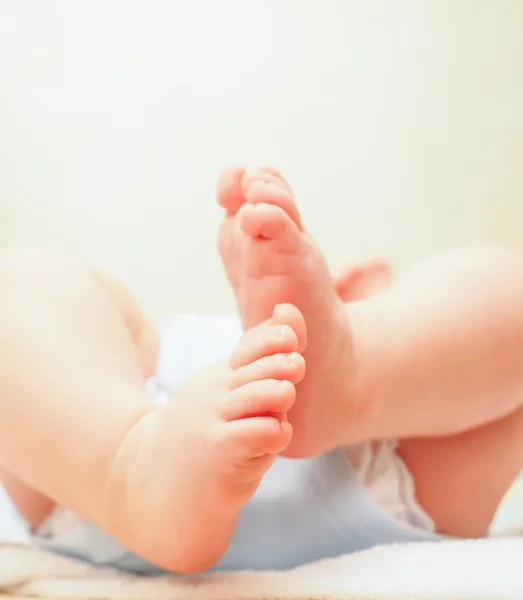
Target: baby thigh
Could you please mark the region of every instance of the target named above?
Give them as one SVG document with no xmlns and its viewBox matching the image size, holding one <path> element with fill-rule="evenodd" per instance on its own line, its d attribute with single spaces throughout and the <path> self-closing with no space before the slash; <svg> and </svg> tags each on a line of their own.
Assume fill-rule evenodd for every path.
<svg viewBox="0 0 523 600">
<path fill-rule="evenodd" d="M 110 407 L 116 386 L 140 389 L 142 384 L 139 356 L 120 309 L 96 280 L 87 265 L 60 254 L 38 249 L 18 249 L 0 255 L 0 398 L 0 476 L 7 491 L 23 516 L 35 527 L 52 509 L 54 503 L 47 498 L 54 497 L 89 513 L 91 509 L 78 499 L 82 493 L 92 489 L 99 477 L 105 454 L 111 451 L 111 439 L 118 440 L 119 433 L 113 427 L 129 416 L 128 408 Z M 75 486 L 70 485 L 73 476 L 80 472 L 83 486 L 75 476 Z"/>
<path fill-rule="evenodd" d="M 480 537 L 485 535 L 503 498 L 523 468 L 523 405 L 514 412 L 498 420 L 460 434 L 442 437 L 411 439 L 400 442 L 398 450 L 414 478 L 417 500 L 434 521 L 437 532 L 458 537 Z"/>
</svg>

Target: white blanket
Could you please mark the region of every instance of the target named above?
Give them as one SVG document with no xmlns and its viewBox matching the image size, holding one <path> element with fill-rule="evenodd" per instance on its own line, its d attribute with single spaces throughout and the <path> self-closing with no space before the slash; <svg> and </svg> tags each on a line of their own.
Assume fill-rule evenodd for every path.
<svg viewBox="0 0 523 600">
<path fill-rule="evenodd" d="M 521 600 L 523 596 L 523 538 L 433 543 L 379 547 L 363 552 L 304 566 L 285 572 L 250 572 L 218 574 L 185 578 L 164 577 L 149 579 L 94 569 L 86 565 L 23 546 L 0 545 L 0 592 L 11 597 L 36 597 L 53 599 L 126 600 L 251 600 L 292 599 L 389 600 L 396 599 L 425 600 L 506 599 Z"/>
<path fill-rule="evenodd" d="M 285 572 L 236 572 L 184 578 L 167 576 L 149 579 L 94 568 L 85 564 L 43 552 L 30 546 L 24 531 L 0 488 L 0 594 L 7 599 L 35 597 L 56 600 L 279 600 L 449 600 L 523 600 L 523 537 L 507 537 L 506 532 L 520 533 L 523 510 L 523 484 L 513 489 L 498 516 L 494 533 L 503 536 L 483 540 L 399 545 L 378 547 L 367 551 L 307 565 Z"/>
</svg>

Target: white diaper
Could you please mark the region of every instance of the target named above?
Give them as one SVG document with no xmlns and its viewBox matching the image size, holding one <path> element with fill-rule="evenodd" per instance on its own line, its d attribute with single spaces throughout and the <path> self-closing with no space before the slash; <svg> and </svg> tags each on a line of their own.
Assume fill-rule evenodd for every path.
<svg viewBox="0 0 523 600">
<path fill-rule="evenodd" d="M 426 531 L 435 531 L 434 522 L 417 501 L 413 477 L 402 459 L 396 452 L 397 442 L 371 442 L 362 444 L 346 449 L 345 453 L 365 488 L 376 504 L 387 514 L 398 521 Z"/>
</svg>

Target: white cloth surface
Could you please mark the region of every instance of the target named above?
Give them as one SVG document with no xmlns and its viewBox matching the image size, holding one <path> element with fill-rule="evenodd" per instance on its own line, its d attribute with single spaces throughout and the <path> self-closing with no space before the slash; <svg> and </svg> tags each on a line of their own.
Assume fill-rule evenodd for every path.
<svg viewBox="0 0 523 600">
<path fill-rule="evenodd" d="M 22 521 L 18 516 L 12 504 L 8 498 L 1 484 L 0 486 L 0 542 L 6 542 L 10 541 L 15 542 L 23 542 L 28 540 L 25 527 Z"/>
<path fill-rule="evenodd" d="M 243 572 L 217 573 L 204 576 L 143 578 L 94 568 L 88 565 L 28 547 L 0 544 L 0 593 L 13 598 L 35 597 L 39 598 L 77 600 L 262 600 L 323 600 L 327 598 L 334 600 L 521 600 L 523 596 L 523 572 L 521 565 L 523 554 L 523 538 L 408 544 L 384 546 L 279 572 Z"/>
</svg>

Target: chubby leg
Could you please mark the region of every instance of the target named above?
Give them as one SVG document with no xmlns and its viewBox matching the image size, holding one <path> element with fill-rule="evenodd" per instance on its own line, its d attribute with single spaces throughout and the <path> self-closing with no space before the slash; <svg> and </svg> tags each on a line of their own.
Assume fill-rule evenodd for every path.
<svg viewBox="0 0 523 600">
<path fill-rule="evenodd" d="M 523 404 L 523 255 L 515 251 L 493 248 L 473 248 L 446 255 L 420 266 L 397 281 L 389 289 L 370 299 L 349 304 L 347 308 L 352 327 L 355 366 L 350 365 L 358 377 L 357 393 L 363 396 L 363 403 L 367 408 L 367 430 L 359 433 L 367 439 L 409 438 L 444 436 L 461 433 L 507 416 Z M 347 420 L 349 438 L 353 435 Z"/>
<path fill-rule="evenodd" d="M 310 342 L 305 357 L 309 366 L 306 378 L 298 388 L 298 399 L 289 416 L 296 432 L 287 455 L 306 457 L 332 448 L 374 439 L 443 436 L 462 432 L 508 415 L 523 402 L 523 256 L 515 252 L 493 248 L 478 248 L 452 253 L 420 266 L 387 288 L 387 272 L 377 265 L 382 279 L 374 277 L 374 286 L 363 285 L 357 270 L 347 272 L 333 285 L 325 260 L 305 230 L 290 186 L 276 170 L 265 168 L 247 170 L 240 168 L 225 172 L 218 185 L 218 201 L 227 211 L 219 233 L 219 247 L 245 325 L 262 321 L 275 302 L 291 302 L 301 309 L 307 321 Z M 365 297 L 340 308 L 340 295 L 345 298 Z M 351 285 L 358 293 L 349 294 Z"/>
<path fill-rule="evenodd" d="M 9 474 L 5 482 L 21 508 L 33 511 L 32 520 L 38 520 L 50 507 L 49 502 L 34 493 L 31 499 L 30 486 L 90 516 L 95 504 L 94 498 L 105 450 L 119 426 L 122 436 L 129 425 L 149 404 L 139 391 L 142 384 L 138 353 L 121 314 L 87 268 L 75 261 L 48 251 L 37 249 L 16 249 L 0 256 L 0 353 L 5 358 L 0 365 L 0 463 Z M 84 468 L 84 477 L 75 482 L 72 474 Z M 119 405 L 128 386 L 130 399 Z M 95 387 L 107 384 L 103 394 Z M 93 440 L 88 449 L 82 440 Z M 107 396 L 115 399 L 109 404 L 104 403 Z"/>
<path fill-rule="evenodd" d="M 523 259 L 518 253 L 490 248 L 479 248 L 453 253 L 421 266 L 398 283 L 393 283 L 391 266 L 385 261 L 377 259 L 346 267 L 335 280 L 336 290 L 351 312 L 353 303 L 383 294 L 383 303 L 388 304 L 386 289 L 398 297 L 389 307 L 390 327 L 395 327 L 406 318 L 409 322 L 403 333 L 410 333 L 411 351 L 395 357 L 405 377 L 400 383 L 407 395 L 398 402 L 411 402 L 423 410 L 423 386 L 418 396 L 415 386 L 418 374 L 408 373 L 408 360 L 415 369 L 419 355 L 435 351 L 428 334 L 436 329 L 434 340 L 440 343 L 440 352 L 435 353 L 434 372 L 421 373 L 427 380 L 426 386 L 437 391 L 449 385 L 456 405 L 449 404 L 449 398 L 428 395 L 438 410 L 448 410 L 439 417 L 450 422 L 440 430 L 456 431 L 457 423 L 453 421 L 453 410 L 459 409 L 460 401 L 481 399 L 483 391 L 489 392 L 490 419 L 477 415 L 477 422 L 488 421 L 475 427 L 458 427 L 466 430 L 450 435 L 430 435 L 406 438 L 400 441 L 398 450 L 414 478 L 418 500 L 434 521 L 438 532 L 459 537 L 477 537 L 485 534 L 502 499 L 523 467 L 523 394 L 517 394 L 523 374 L 522 330 L 523 308 Z M 384 401 L 395 402 L 395 387 L 390 384 L 390 394 L 384 394 Z M 397 416 L 408 423 L 409 416 L 400 411 Z M 376 358 L 388 354 L 377 347 Z M 374 306 L 358 304 L 356 310 Z M 464 396 L 459 398 L 459 386 L 463 386 Z M 509 397 L 502 397 L 503 390 L 509 390 Z M 472 406 L 471 416 L 481 407 Z M 427 424 L 418 431 L 429 430 Z M 439 374 L 443 381 L 433 380 Z M 495 364 L 501 360 L 501 370 Z M 458 363 L 462 352 L 463 364 Z M 440 328 L 446 336 L 442 338 Z"/>
<path fill-rule="evenodd" d="M 390 309 L 411 305 L 403 314 L 409 315 L 410 323 L 404 330 L 404 339 L 416 342 L 411 350 L 434 361 L 432 366 L 421 358 L 418 366 L 416 356 L 405 351 L 396 357 L 397 365 L 404 365 L 410 356 L 413 372 L 403 371 L 405 378 L 400 384 L 406 396 L 397 399 L 397 387 L 389 383 L 390 394 L 383 401 L 398 402 L 398 416 L 420 436 L 401 439 L 398 450 L 414 478 L 418 500 L 434 521 L 438 532 L 459 537 L 478 537 L 486 533 L 502 499 L 523 467 L 523 356 L 522 335 L 523 307 L 523 259 L 516 253 L 491 249 L 478 249 L 452 254 L 418 269 L 396 288 L 397 299 Z M 381 276 L 376 282 L 376 273 L 384 275 L 383 268 L 366 270 L 355 269 L 360 277 L 350 276 L 339 282 L 345 298 L 357 299 L 361 290 L 380 290 L 388 278 Z M 439 419 L 414 425 L 408 399 L 415 410 L 424 408 L 424 400 L 433 400 Z M 417 399 L 414 386 L 418 377 L 426 377 L 426 386 L 420 386 Z M 425 313 L 427 317 L 425 325 L 418 318 Z M 396 319 L 401 323 L 402 313 L 396 311 Z M 411 333 L 413 324 L 417 324 L 415 338 Z M 480 424 L 467 427 L 467 415 L 471 422 Z M 439 433 L 432 436 L 432 427 L 439 428 Z M 435 332 L 432 342 L 425 335 Z M 442 394 L 440 399 L 433 395 L 435 390 Z"/>
<path fill-rule="evenodd" d="M 145 378 L 151 377 L 157 360 L 158 346 L 157 335 L 127 289 L 120 283 L 99 270 L 91 269 L 92 275 L 110 300 L 123 320 L 135 345 L 138 355 L 141 372 Z M 51 499 L 23 481 L 18 477 L 0 466 L 0 481 L 21 515 L 31 528 L 35 528 L 51 513 L 55 506 L 55 502 Z M 38 265 L 46 270 L 51 265 L 43 266 L 48 261 L 53 263 L 63 258 L 56 256 L 52 256 L 39 250 L 35 250 L 31 259 L 28 251 L 24 250 L 25 257 L 22 261 L 33 263 L 30 268 L 28 264 L 25 268 L 34 269 L 34 275 L 37 275 Z M 15 254 L 8 258 L 6 264 L 19 260 Z"/>
<path fill-rule="evenodd" d="M 463 433 L 445 437 L 411 439 L 401 441 L 398 450 L 414 478 L 416 493 L 419 503 L 432 518 L 438 532 L 458 537 L 480 537 L 486 533 L 503 498 L 523 467 L 523 407 L 519 407 L 516 411 L 501 419 Z"/>
<path fill-rule="evenodd" d="M 300 352 L 305 344 L 305 326 L 301 314 L 292 306 L 278 306 L 270 320 L 247 332 L 228 364 L 213 365 L 188 381 L 165 407 L 157 407 L 145 393 L 140 351 L 124 317 L 91 270 L 72 260 L 44 251 L 5 254 L 0 261 L 0 355 L 7 358 L 0 365 L 0 462 L 6 470 L 50 498 L 99 525 L 126 546 L 155 564 L 177 571 L 196 571 L 210 566 L 225 551 L 239 510 L 252 494 L 275 456 L 289 444 L 293 430 L 284 417 L 294 402 L 294 385 L 302 379 L 305 368 Z"/>
</svg>

